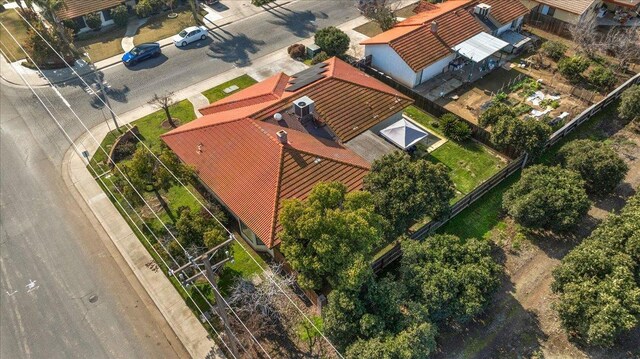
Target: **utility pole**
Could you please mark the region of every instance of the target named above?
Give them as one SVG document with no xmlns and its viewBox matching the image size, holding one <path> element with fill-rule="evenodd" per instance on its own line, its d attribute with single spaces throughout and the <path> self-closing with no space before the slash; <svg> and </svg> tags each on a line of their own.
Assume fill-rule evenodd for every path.
<svg viewBox="0 0 640 359">
<path fill-rule="evenodd" d="M 99 92 L 102 96 L 104 100 L 106 106 L 110 113 L 115 126 L 118 131 L 122 132 L 118 124 L 115 114 L 110 105 L 109 98 L 105 92 L 104 85 L 102 79 L 99 75 L 97 69 L 95 65 L 92 61 L 88 53 L 83 54 L 89 59 L 89 63 L 92 70 L 95 76 L 96 81 L 99 87 Z"/>
<path fill-rule="evenodd" d="M 212 312 L 217 312 L 222 321 L 225 328 L 226 334 L 229 339 L 228 346 L 234 358 L 239 358 L 239 354 L 234 336 L 231 330 L 225 308 L 224 300 L 220 294 L 217 283 L 216 271 L 222 268 L 228 262 L 232 260 L 228 255 L 226 258 L 212 265 L 211 261 L 217 252 L 221 249 L 226 246 L 234 240 L 233 235 L 230 235 L 229 239 L 209 250 L 203 254 L 195 258 L 190 258 L 188 263 L 175 270 L 170 270 L 169 275 L 179 275 L 179 279 L 185 283 L 190 283 L 204 274 L 208 280 L 212 286 L 216 301 L 216 308 L 211 308 Z M 189 268 L 193 268 L 196 272 L 192 277 L 182 280 L 182 271 Z M 206 269 L 203 274 L 200 268 L 201 264 Z"/>
</svg>

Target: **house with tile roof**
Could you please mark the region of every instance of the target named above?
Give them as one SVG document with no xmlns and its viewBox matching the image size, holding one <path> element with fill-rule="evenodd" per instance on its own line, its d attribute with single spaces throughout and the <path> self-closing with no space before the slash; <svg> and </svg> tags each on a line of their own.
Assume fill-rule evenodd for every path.
<svg viewBox="0 0 640 359">
<path fill-rule="evenodd" d="M 338 59 L 333 58 L 294 75 L 280 73 L 201 109 L 203 117 L 179 127 L 163 135 L 162 139 L 182 161 L 195 167 L 200 180 L 233 215 L 238 222 L 242 236 L 255 249 L 273 254 L 279 243 L 277 234 L 281 229 L 278 217 L 284 199 L 292 198 L 305 199 L 314 185 L 320 182 L 339 181 L 345 184 L 349 190 L 359 190 L 370 167 L 369 162 L 346 145 L 372 128 L 401 117 L 403 109 L 412 103 L 411 99 Z"/>
<path fill-rule="evenodd" d="M 362 42 L 365 48 L 365 56 L 370 59 L 373 67 L 389 75 L 399 82 L 411 88 L 426 82 L 444 72 L 458 69 L 468 60 L 475 61 L 482 66 L 489 61 L 489 56 L 502 50 L 521 46 L 525 38 L 518 33 L 528 10 L 518 1 L 490 0 L 451 0 L 438 4 L 430 4 L 423 0 L 414 10 L 417 14 L 398 23 L 391 29 Z M 489 52 L 481 57 L 477 55 Z M 470 58 L 471 53 L 476 54 Z M 503 37 L 505 41 L 498 38 Z"/>
<path fill-rule="evenodd" d="M 596 16 L 597 10 L 602 4 L 602 0 L 519 0 L 531 11 L 533 17 L 539 20 L 546 17 L 560 21 L 568 25 L 575 25 L 582 21 L 586 21 Z"/>
<path fill-rule="evenodd" d="M 123 4 L 133 7 L 137 1 L 133 0 L 64 0 L 65 6 L 55 14 L 60 21 L 69 20 L 73 21 L 80 32 L 88 31 L 90 30 L 85 21 L 84 17 L 89 14 L 94 13 L 99 13 L 102 21 L 103 26 L 113 24 L 110 11 L 113 8 Z"/>
</svg>

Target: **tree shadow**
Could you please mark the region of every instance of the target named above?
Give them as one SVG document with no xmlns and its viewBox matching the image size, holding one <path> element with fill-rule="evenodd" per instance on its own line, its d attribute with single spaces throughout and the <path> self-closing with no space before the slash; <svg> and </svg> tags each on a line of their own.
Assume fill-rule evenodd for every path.
<svg viewBox="0 0 640 359">
<path fill-rule="evenodd" d="M 264 41 L 252 39 L 243 34 L 234 35 L 230 34 L 230 38 L 225 38 L 219 42 L 213 42 L 206 53 L 209 57 L 223 61 L 228 63 L 232 63 L 239 67 L 242 67 L 251 65 L 250 55 L 257 53 L 259 49 L 258 45 L 265 45 Z"/>
<path fill-rule="evenodd" d="M 631 184 L 627 182 L 624 182 L 616 187 L 615 191 L 611 194 L 601 198 L 596 198 L 593 205 L 597 208 L 610 213 L 617 213 L 623 208 L 626 203 L 628 198 L 634 195 L 636 191 Z"/>
<path fill-rule="evenodd" d="M 320 18 L 327 18 L 328 16 L 323 13 L 315 13 L 309 10 L 298 12 L 283 8 L 270 8 L 265 10 L 278 19 L 272 20 L 267 20 L 268 23 L 278 26 L 278 28 L 284 29 L 299 38 L 306 38 L 311 36 L 316 32 L 317 28 L 316 20 Z"/>
</svg>

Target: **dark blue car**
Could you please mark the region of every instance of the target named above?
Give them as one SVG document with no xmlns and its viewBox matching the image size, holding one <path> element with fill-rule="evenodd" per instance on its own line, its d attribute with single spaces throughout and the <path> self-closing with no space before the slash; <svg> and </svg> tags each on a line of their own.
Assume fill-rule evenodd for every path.
<svg viewBox="0 0 640 359">
<path fill-rule="evenodd" d="M 144 43 L 134 47 L 134 48 L 124 54 L 122 58 L 123 63 L 127 66 L 132 66 L 140 62 L 150 58 L 159 56 L 161 53 L 161 49 L 159 43 Z"/>
</svg>

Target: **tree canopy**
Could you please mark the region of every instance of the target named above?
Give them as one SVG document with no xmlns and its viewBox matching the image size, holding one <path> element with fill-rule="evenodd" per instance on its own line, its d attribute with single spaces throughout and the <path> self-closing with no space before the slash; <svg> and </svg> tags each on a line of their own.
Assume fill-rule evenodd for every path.
<svg viewBox="0 0 640 359">
<path fill-rule="evenodd" d="M 415 222 L 427 216 L 436 218 L 446 214 L 449 209 L 449 202 L 454 196 L 454 186 L 449 176 L 447 168 L 441 164 L 434 164 L 423 159 L 413 160 L 406 153 L 398 151 L 384 156 L 372 164 L 371 172 L 366 176 L 364 183 L 365 189 L 371 192 L 376 209 L 389 223 L 388 237 L 395 239 L 398 235 L 406 232 Z"/>
<path fill-rule="evenodd" d="M 572 141 L 563 146 L 558 153 L 558 159 L 562 166 L 579 173 L 585 182 L 587 192 L 600 195 L 611 193 L 624 178 L 629 168 L 610 146 L 605 143 L 586 139 Z"/>
<path fill-rule="evenodd" d="M 523 171 L 521 179 L 503 194 L 503 207 L 518 223 L 531 228 L 541 228 L 561 231 L 567 230 L 576 224 L 586 213 L 591 206 L 585 190 L 585 185 L 580 175 L 575 172 L 559 167 L 549 167 L 541 165 L 535 165 Z"/>
<path fill-rule="evenodd" d="M 618 113 L 620 117 L 638 122 L 640 122 L 640 85 L 633 85 L 624 91 L 621 97 L 620 103 L 618 109 Z"/>
<path fill-rule="evenodd" d="M 280 234 L 282 252 L 298 275 L 299 284 L 304 288 L 319 289 L 328 283 L 334 288 L 339 288 L 344 286 L 359 287 L 364 279 L 365 273 L 370 270 L 369 260 L 372 251 L 382 244 L 384 219 L 374 212 L 373 200 L 370 193 L 362 191 L 348 193 L 345 185 L 338 182 L 320 183 L 315 186 L 306 200 L 292 199 L 284 201 L 280 216 L 280 222 L 283 228 Z"/>
<path fill-rule="evenodd" d="M 632 197 L 619 215 L 612 215 L 597 228 L 591 235 L 564 257 L 561 263 L 553 272 L 554 281 L 551 289 L 559 295 L 555 308 L 565 329 L 588 344 L 608 347 L 612 345 L 621 334 L 638 326 L 640 319 L 640 279 L 638 272 L 640 261 L 640 193 Z"/>
<path fill-rule="evenodd" d="M 349 48 L 350 40 L 347 34 L 341 30 L 333 26 L 329 26 L 318 31 L 315 35 L 315 42 L 322 50 L 326 52 L 328 56 L 339 56 L 344 54 Z"/>
<path fill-rule="evenodd" d="M 464 240 L 452 235 L 433 235 L 422 242 L 412 241 L 404 241 L 402 245 L 403 255 L 401 263 L 401 271 L 403 280 L 412 299 L 423 304 L 431 319 L 437 323 L 453 321 L 458 322 L 465 322 L 481 312 L 484 308 L 490 295 L 499 283 L 498 277 L 499 267 L 490 256 L 491 249 L 489 244 L 484 240 L 470 239 Z"/>
<path fill-rule="evenodd" d="M 503 103 L 498 102 L 491 105 L 486 111 L 481 114 L 479 118 L 479 122 L 480 126 L 485 127 L 491 126 L 496 124 L 501 117 L 505 116 L 512 117 L 516 116 L 512 108 Z"/>
<path fill-rule="evenodd" d="M 182 181 L 187 181 L 193 178 L 194 170 L 190 167 L 183 164 L 178 158 L 166 145 L 162 145 L 158 156 L 159 162 L 148 149 L 139 145 L 132 158 L 126 165 L 126 172 L 132 182 L 137 189 L 142 190 L 149 186 L 154 190 L 166 190 L 172 186 L 175 180 L 174 175 Z M 160 163 L 161 161 L 165 166 Z"/>
<path fill-rule="evenodd" d="M 492 129 L 491 137 L 491 141 L 499 147 L 504 148 L 510 146 L 519 152 L 526 152 L 533 157 L 538 156 L 542 151 L 551 133 L 551 127 L 542 121 L 523 119 L 511 116 L 501 116 Z"/>
</svg>

